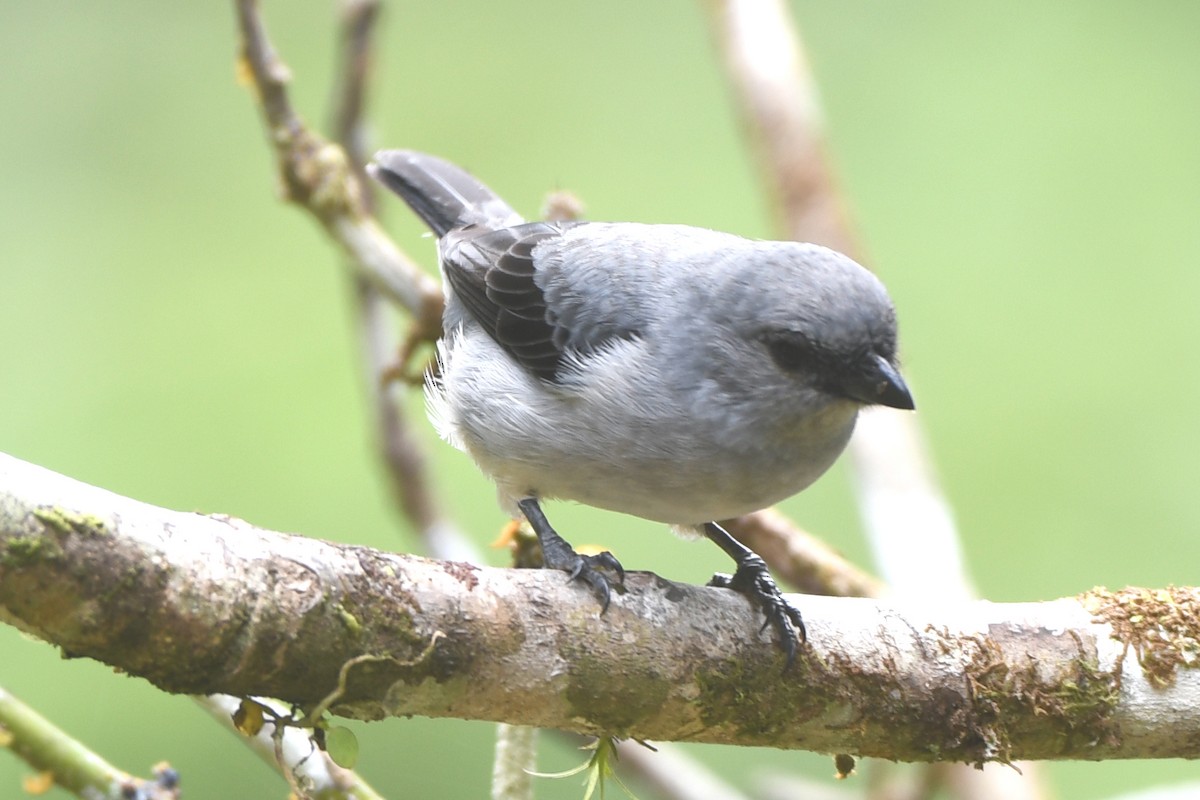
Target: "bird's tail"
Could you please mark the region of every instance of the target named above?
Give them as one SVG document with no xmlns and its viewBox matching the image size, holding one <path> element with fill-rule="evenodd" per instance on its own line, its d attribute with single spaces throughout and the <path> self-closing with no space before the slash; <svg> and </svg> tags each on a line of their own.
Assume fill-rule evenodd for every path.
<svg viewBox="0 0 1200 800">
<path fill-rule="evenodd" d="M 413 151 L 399 150 L 385 150 L 377 153 L 367 170 L 376 180 L 401 197 L 439 238 L 451 230 L 473 224 L 479 224 L 491 228 L 509 227 L 524 222 L 520 215 L 491 190 L 461 168 L 437 157 Z"/>
</svg>

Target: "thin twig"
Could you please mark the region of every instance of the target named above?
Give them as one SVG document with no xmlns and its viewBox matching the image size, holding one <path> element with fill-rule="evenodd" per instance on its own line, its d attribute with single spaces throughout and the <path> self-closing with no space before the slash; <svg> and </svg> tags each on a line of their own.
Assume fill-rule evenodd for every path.
<svg viewBox="0 0 1200 800">
<path fill-rule="evenodd" d="M 380 9 L 379 0 L 339 0 L 339 12 L 341 17 L 340 62 L 333 98 L 333 135 L 349 156 L 351 168 L 360 185 L 364 210 L 374 214 L 374 190 L 365 173 L 367 139 L 364 121 L 367 92 L 373 58 L 373 36 Z"/>
<path fill-rule="evenodd" d="M 293 109 L 286 93 L 290 73 L 276 54 L 267 37 L 254 0 L 237 0 L 238 21 L 242 38 L 241 63 L 262 109 L 269 142 L 276 156 L 284 197 L 312 213 L 349 257 L 348 263 L 363 277 L 411 313 L 422 335 L 431 341 L 440 336 L 443 299 L 440 286 L 397 248 L 365 209 L 361 185 L 344 151 L 308 128 Z"/>
<path fill-rule="evenodd" d="M 424 457 L 408 426 L 401 404 L 402 392 L 397 382 L 381 379 L 390 371 L 395 355 L 386 302 L 369 282 L 359 278 L 355 284 L 369 393 L 374 398 L 376 422 L 384 457 L 398 504 L 423 539 L 428 552 L 440 558 L 481 563 L 482 559 L 475 547 L 441 517 L 434 504 L 424 468 Z M 373 208 L 373 186 L 365 180 L 362 167 L 366 160 L 363 118 L 371 58 L 372 31 L 379 12 L 377 0 L 346 0 L 341 4 L 343 37 L 340 75 L 335 93 L 333 130 L 350 157 L 350 163 L 362 184 L 364 208 Z M 535 728 L 499 725 L 493 791 L 513 797 L 532 791 L 532 785 L 523 769 L 533 752 L 526 753 L 522 743 L 532 749 L 536 736 Z M 576 197 L 560 191 L 547 200 L 547 218 L 577 218 L 581 205 Z M 652 782 L 663 783 L 663 763 L 636 758 L 630 768 Z"/>
<path fill-rule="evenodd" d="M 948 602 L 973 599 L 976 595 L 963 558 L 959 536 L 950 505 L 938 485 L 916 416 L 874 407 L 861 413 L 850 450 L 855 468 L 852 472 L 866 531 L 881 572 L 891 591 L 904 596 L 939 598 Z"/>
<path fill-rule="evenodd" d="M 277 732 L 274 721 L 268 720 L 256 734 L 248 736 L 234 725 L 233 718 L 242 702 L 240 698 L 225 695 L 193 696 L 196 703 L 224 727 L 249 746 L 253 752 L 292 783 L 299 784 L 308 794 L 326 800 L 378 800 L 382 796 L 357 774 L 334 764 L 327 754 L 316 747 L 308 731 L 302 728 L 288 726 Z M 256 697 L 255 702 L 272 709 L 281 718 L 287 718 L 291 710 L 280 702 Z"/>
<path fill-rule="evenodd" d="M 143 797 L 147 800 L 165 800 L 178 797 L 179 775 L 165 765 L 155 769 L 159 776 L 154 780 L 140 779 L 114 767 L 93 751 L 0 687 L 0 747 L 5 747 L 40 773 L 27 783 L 28 794 L 39 794 L 48 790 L 51 782 L 80 797 L 91 798 Z"/>
<path fill-rule="evenodd" d="M 403 403 L 405 388 L 394 378 L 397 356 L 396 338 L 389 304 L 376 285 L 355 270 L 353 299 L 356 306 L 366 388 L 374 413 L 376 438 L 397 506 L 424 543 L 427 552 L 442 557 L 461 559 L 470 552 L 460 533 L 441 515 L 433 499 L 421 444 L 411 429 Z M 364 116 L 372 53 L 373 34 L 380 10 L 378 0 L 341 0 L 340 65 L 333 102 L 332 129 L 349 158 L 349 164 L 361 190 L 360 195 L 363 208 L 370 211 L 374 205 L 373 184 L 365 178 L 366 142 Z M 409 335 L 420 337 L 420 330 Z"/>
<path fill-rule="evenodd" d="M 778 227 L 793 239 L 815 242 L 852 255 L 856 247 L 825 151 L 819 95 L 787 8 L 778 0 L 708 0 L 715 31 L 742 116 L 743 126 L 757 154 L 770 200 L 776 210 Z"/>
</svg>

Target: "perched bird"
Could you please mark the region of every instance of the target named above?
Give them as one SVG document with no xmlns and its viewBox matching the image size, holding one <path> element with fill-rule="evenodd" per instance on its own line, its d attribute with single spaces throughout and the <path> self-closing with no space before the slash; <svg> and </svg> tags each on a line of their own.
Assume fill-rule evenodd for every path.
<svg viewBox="0 0 1200 800">
<path fill-rule="evenodd" d="M 580 555 L 549 525 L 540 501 L 560 497 L 669 524 L 682 532 L 702 532 L 736 560 L 736 571 L 713 582 L 746 594 L 777 629 L 789 664 L 805 631 L 799 612 L 784 600 L 761 558 L 727 533 L 717 522 L 767 507 L 804 489 L 829 468 L 849 440 L 860 407 L 876 404 L 911 410 L 914 402 L 897 366 L 897 333 L 894 307 L 880 281 L 852 259 L 816 244 L 759 241 L 683 225 L 585 222 L 527 222 L 496 194 L 459 167 L 429 154 L 387 149 L 368 168 L 374 178 L 401 197 L 435 234 L 446 296 L 438 374 L 426 384 L 431 418 L 442 436 L 474 459 L 495 482 L 505 510 L 523 515 L 540 539 L 546 564 L 590 585 L 607 608 L 611 582 L 623 582 L 624 572 L 612 554 Z"/>
</svg>

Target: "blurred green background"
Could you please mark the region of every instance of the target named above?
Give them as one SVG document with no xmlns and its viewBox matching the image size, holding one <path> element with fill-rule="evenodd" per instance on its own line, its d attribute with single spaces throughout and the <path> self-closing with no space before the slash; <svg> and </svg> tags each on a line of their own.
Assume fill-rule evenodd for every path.
<svg viewBox="0 0 1200 800">
<path fill-rule="evenodd" d="M 872 264 L 888 283 L 900 313 L 904 354 L 924 425 L 981 591 L 994 600 L 1046 600 L 1101 584 L 1196 584 L 1200 554 L 1196 337 L 1200 330 L 1200 3 L 875 3 L 794 3 L 826 105 L 831 148 Z M 235 31 L 230 3 L 46 2 L 0 4 L 0 451 L 167 508 L 226 512 L 269 527 L 395 550 L 417 546 L 393 514 L 370 442 L 347 287 L 338 255 L 310 219 L 278 203 L 257 110 L 234 76 Z M 571 188 L 586 200 L 591 218 L 692 223 L 762 237 L 772 234 L 699 3 L 682 1 L 504 2 L 387 3 L 372 102 L 374 145 L 427 149 L 469 166 L 529 215 L 549 188 Z M 189 702 L 0 627 L 0 682 L 116 763 L 141 774 L 162 758 L 180 768 L 188 797 L 285 796 L 285 786 Z M 488 792 L 491 724 L 415 719 L 354 726 L 364 747 L 360 770 L 390 797 L 480 798 Z M 603 541 L 628 565 L 698 582 L 726 563 L 715 547 L 678 541 L 656 525 L 563 505 L 550 511 L 575 542 Z M 267 26 L 294 73 L 293 99 L 311 122 L 326 119 L 334 54 L 332 2 L 266 3 Z M 480 543 L 490 541 L 503 521 L 488 484 L 463 457 L 434 440 L 414 396 L 412 410 L 431 453 L 442 502 Z M 1048 771 L 1062 798 L 1096 798 L 1152 783 L 1200 776 L 1192 763 L 1053 764 Z M 858 561 L 867 559 L 843 466 L 785 509 Z M 769 770 L 829 776 L 829 760 L 805 754 L 696 746 L 688 749 L 742 787 Z M 432 267 L 432 244 L 391 200 L 383 210 L 406 248 Z M 24 766 L 0 754 L 0 796 L 16 796 Z M 541 769 L 565 769 L 582 756 L 548 743 Z M 542 781 L 540 798 L 579 798 L 576 781 Z"/>
</svg>

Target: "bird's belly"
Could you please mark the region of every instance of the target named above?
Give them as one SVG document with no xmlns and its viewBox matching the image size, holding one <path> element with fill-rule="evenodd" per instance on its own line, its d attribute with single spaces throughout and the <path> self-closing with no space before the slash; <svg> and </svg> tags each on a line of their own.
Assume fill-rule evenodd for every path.
<svg viewBox="0 0 1200 800">
<path fill-rule="evenodd" d="M 810 464 L 800 467 L 784 464 L 767 471 L 750 467 L 733 472 L 712 469 L 709 463 L 690 463 L 682 460 L 652 465 L 618 459 L 612 463 L 581 465 L 581 469 L 529 477 L 537 481 L 537 493 L 542 496 L 571 499 L 589 505 L 675 525 L 692 526 L 708 521 L 727 519 L 767 507 L 799 492 L 816 480 L 833 460 L 815 468 Z"/>
<path fill-rule="evenodd" d="M 515 512 L 515 501 L 524 497 L 561 498 L 683 527 L 733 517 L 769 506 L 804 489 L 826 471 L 842 451 L 852 431 L 857 405 L 837 402 L 793 420 L 760 407 L 723 408 L 679 393 L 663 392 L 637 403 L 644 391 L 621 383 L 635 372 L 615 357 L 613 369 L 590 385 L 561 390 L 543 384 L 520 369 L 482 332 L 468 332 L 442 351 L 442 380 L 427 393 L 431 417 L 444 438 L 468 453 L 495 482 L 510 512 Z"/>
<path fill-rule="evenodd" d="M 772 505 L 803 490 L 827 470 L 842 451 L 853 427 L 853 414 L 825 437 L 804 436 L 804 446 L 797 446 L 797 439 L 784 437 L 749 451 L 736 451 L 700 437 L 685 423 L 660 424 L 656 430 L 633 436 L 616 433 L 637 429 L 628 421 L 605 428 L 580 430 L 572 424 L 516 436 L 494 417 L 469 413 L 461 415 L 455 428 L 463 447 L 511 501 L 526 496 L 565 499 L 683 527 L 733 517 Z"/>
</svg>

